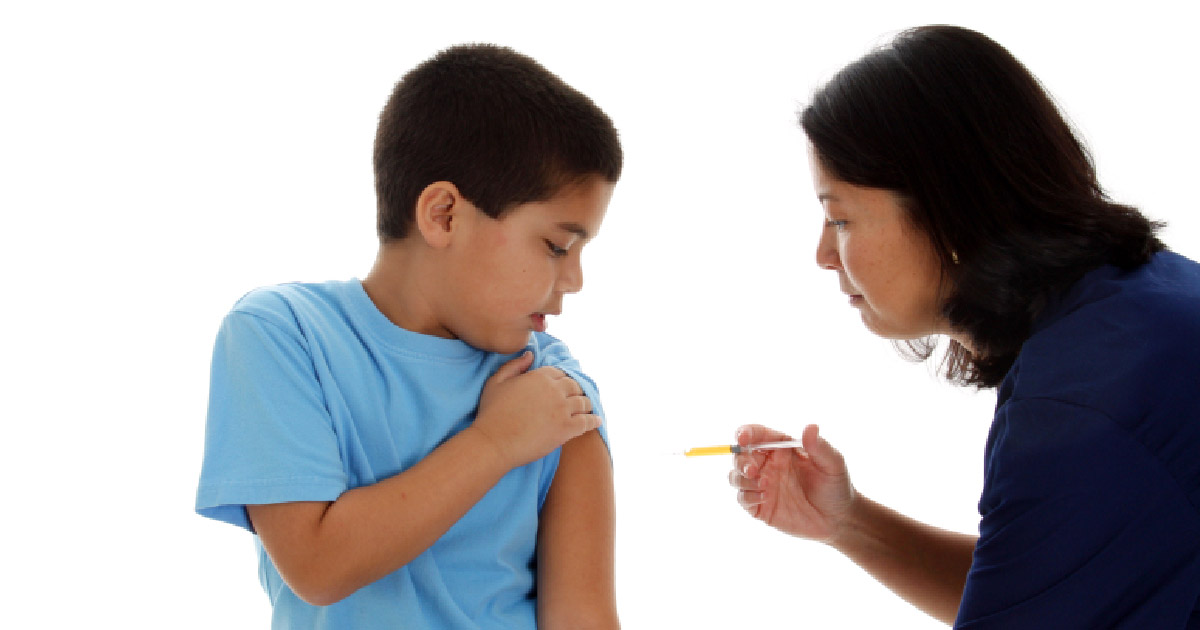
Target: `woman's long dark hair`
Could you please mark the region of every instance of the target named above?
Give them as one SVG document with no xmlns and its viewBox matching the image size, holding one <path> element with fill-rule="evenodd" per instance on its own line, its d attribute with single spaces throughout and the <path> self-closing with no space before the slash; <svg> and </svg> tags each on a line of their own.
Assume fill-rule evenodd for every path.
<svg viewBox="0 0 1200 630">
<path fill-rule="evenodd" d="M 1152 254 L 1165 248 L 1155 235 L 1161 224 L 1149 221 L 1137 209 L 1112 202 L 1099 185 L 1091 157 L 1035 77 L 1004 48 L 980 33 L 953 26 L 926 26 L 905 31 L 885 46 L 843 69 L 814 95 L 799 120 L 823 168 L 839 179 L 855 185 L 893 190 L 900 195 L 913 225 L 927 234 L 952 284 L 942 311 L 952 327 L 970 335 L 973 353 L 952 340 L 945 359 L 945 376 L 953 382 L 993 388 L 1003 380 L 1044 307 L 1089 271 L 1106 263 L 1129 269 L 1145 263 Z M 929 358 L 933 345 L 909 344 L 921 359 Z"/>
</svg>

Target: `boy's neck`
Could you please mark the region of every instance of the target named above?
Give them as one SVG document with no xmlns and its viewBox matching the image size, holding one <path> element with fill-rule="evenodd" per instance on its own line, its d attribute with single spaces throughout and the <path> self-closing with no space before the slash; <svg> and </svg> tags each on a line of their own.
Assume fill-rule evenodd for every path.
<svg viewBox="0 0 1200 630">
<path fill-rule="evenodd" d="M 362 282 L 363 288 L 377 309 L 394 324 L 409 331 L 430 335 L 449 338 L 454 338 L 437 320 L 431 293 L 424 285 L 421 278 L 431 277 L 422 269 L 426 259 L 407 239 L 381 244 L 375 261 L 371 270 Z"/>
</svg>

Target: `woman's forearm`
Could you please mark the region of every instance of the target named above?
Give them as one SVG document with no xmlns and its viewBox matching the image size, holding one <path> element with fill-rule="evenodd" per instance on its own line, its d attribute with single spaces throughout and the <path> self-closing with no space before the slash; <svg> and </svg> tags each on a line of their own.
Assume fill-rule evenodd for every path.
<svg viewBox="0 0 1200 630">
<path fill-rule="evenodd" d="M 826 541 L 902 598 L 934 617 L 948 624 L 954 622 L 972 560 L 976 537 L 926 525 L 859 495 L 849 517 L 843 523 L 837 535 Z"/>
</svg>

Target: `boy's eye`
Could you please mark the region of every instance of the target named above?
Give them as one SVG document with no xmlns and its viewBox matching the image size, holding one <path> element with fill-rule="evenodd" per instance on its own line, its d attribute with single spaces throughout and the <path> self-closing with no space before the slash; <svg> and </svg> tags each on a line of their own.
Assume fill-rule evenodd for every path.
<svg viewBox="0 0 1200 630">
<path fill-rule="evenodd" d="M 826 220 L 825 225 L 827 227 L 832 227 L 841 232 L 845 227 L 849 221 L 843 220 Z"/>
<path fill-rule="evenodd" d="M 555 244 L 546 238 L 545 242 L 550 251 L 553 256 L 558 257 L 562 257 L 567 254 L 568 250 L 560 247 Z"/>
</svg>

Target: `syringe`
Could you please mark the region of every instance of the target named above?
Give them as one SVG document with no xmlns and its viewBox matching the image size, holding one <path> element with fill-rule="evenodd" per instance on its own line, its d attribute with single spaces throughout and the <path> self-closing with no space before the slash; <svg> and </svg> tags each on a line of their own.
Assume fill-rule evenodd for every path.
<svg viewBox="0 0 1200 630">
<path fill-rule="evenodd" d="M 683 455 L 689 457 L 743 453 L 764 450 L 791 448 L 802 449 L 802 443 L 798 440 L 793 440 L 746 445 L 723 445 L 699 447 L 695 447 L 683 452 Z"/>
</svg>

